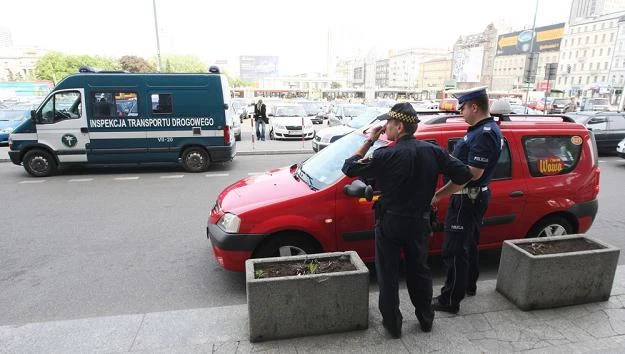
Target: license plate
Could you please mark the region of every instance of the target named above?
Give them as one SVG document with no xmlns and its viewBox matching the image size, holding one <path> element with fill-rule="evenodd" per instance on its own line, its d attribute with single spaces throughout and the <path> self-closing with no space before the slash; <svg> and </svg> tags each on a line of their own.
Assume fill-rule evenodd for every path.
<svg viewBox="0 0 625 354">
<path fill-rule="evenodd" d="M 300 131 L 288 131 L 288 134 L 291 135 L 300 135 L 303 133 Z"/>
</svg>

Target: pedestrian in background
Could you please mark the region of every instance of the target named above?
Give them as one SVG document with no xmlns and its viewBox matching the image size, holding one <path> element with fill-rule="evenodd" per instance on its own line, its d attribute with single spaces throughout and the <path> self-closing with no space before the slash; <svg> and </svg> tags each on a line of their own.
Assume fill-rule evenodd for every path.
<svg viewBox="0 0 625 354">
<path fill-rule="evenodd" d="M 256 128 L 256 136 L 257 140 L 265 141 L 266 124 L 268 124 L 268 119 L 266 115 L 266 105 L 262 101 L 260 98 L 255 106 L 254 116 Z"/>
<path fill-rule="evenodd" d="M 489 113 L 489 100 L 485 88 L 478 88 L 457 94 L 458 108 L 469 127 L 463 139 L 457 141 L 453 149 L 453 156 L 469 166 L 472 175 L 471 182 L 458 192 L 451 181 L 437 192 L 432 200 L 432 204 L 436 205 L 439 199 L 451 195 L 445 220 L 445 229 L 442 258 L 447 267 L 447 277 L 440 294 L 433 302 L 435 310 L 456 314 L 459 310 L 459 305 L 465 295 L 474 296 L 477 290 L 476 283 L 479 276 L 479 264 L 478 249 L 480 234 L 480 229 L 491 195 L 489 184 L 501 153 L 503 142 L 503 138 L 499 127 Z"/>
<path fill-rule="evenodd" d="M 414 135 L 419 121 L 415 109 L 408 103 L 399 103 L 394 105 L 388 113 L 377 119 L 386 121 L 386 125 L 373 128 L 370 135 L 353 155 L 345 161 L 342 170 L 348 176 L 374 177 L 376 186 L 382 194 L 375 204 L 375 261 L 377 280 L 379 291 L 379 309 L 382 315 L 384 328 L 395 338 L 400 338 L 403 318 L 399 308 L 398 280 L 400 269 L 400 259 L 402 249 L 405 257 L 406 281 L 409 295 L 422 331 L 427 332 L 431 331 L 434 318 L 434 311 L 431 304 L 433 291 L 431 273 L 427 263 L 429 237 L 432 232 L 430 223 L 431 201 L 435 191 L 439 174 L 443 173 L 449 176 L 460 188 L 472 178 L 468 167 L 436 145 L 415 139 Z M 385 132 L 389 140 L 396 143 L 375 150 L 371 158 L 363 159 L 370 147 L 374 145 L 380 135 Z"/>
</svg>

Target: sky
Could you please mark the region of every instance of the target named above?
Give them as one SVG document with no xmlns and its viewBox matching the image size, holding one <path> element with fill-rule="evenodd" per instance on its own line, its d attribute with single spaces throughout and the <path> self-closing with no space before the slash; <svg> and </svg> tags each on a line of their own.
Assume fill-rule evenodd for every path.
<svg viewBox="0 0 625 354">
<path fill-rule="evenodd" d="M 380 55 L 391 49 L 398 50 L 412 48 L 451 48 L 459 36 L 482 32 L 489 23 L 506 24 L 506 32 L 531 28 L 537 1 L 505 0 L 427 0 L 384 0 L 378 1 L 356 0 L 277 1 L 269 0 L 155 0 L 160 40 L 161 54 L 196 55 L 210 64 L 216 61 L 227 61 L 226 69 L 238 75 L 239 55 L 266 55 L 279 57 L 279 74 L 286 75 L 314 72 L 326 72 L 328 33 L 333 33 L 334 56 L 345 57 L 359 53 L 365 55 L 373 49 Z M 153 0 L 59 0 L 53 1 L 31 0 L 3 0 L 0 16 L 0 26 L 10 29 L 14 46 L 34 46 L 63 53 L 112 56 L 135 55 L 147 58 L 155 56 L 157 51 L 153 7 Z M 570 12 L 571 0 L 538 0 L 536 27 L 567 21 Z"/>
</svg>

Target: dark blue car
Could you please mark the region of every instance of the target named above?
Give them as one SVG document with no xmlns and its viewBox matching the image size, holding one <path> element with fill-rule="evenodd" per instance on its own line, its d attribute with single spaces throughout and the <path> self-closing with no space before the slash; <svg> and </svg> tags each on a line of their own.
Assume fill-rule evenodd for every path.
<svg viewBox="0 0 625 354">
<path fill-rule="evenodd" d="M 25 120 L 30 118 L 30 109 L 23 109 L 10 108 L 6 109 L 0 109 L 0 146 L 4 146 L 8 145 L 8 140 L 9 136 L 14 129 L 25 121 Z"/>
</svg>

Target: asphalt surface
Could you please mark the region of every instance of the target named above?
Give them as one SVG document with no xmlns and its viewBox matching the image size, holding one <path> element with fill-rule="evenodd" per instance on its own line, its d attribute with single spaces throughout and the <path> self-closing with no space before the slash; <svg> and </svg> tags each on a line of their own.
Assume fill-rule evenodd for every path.
<svg viewBox="0 0 625 354">
<path fill-rule="evenodd" d="M 246 304 L 244 274 L 224 271 L 215 261 L 205 231 L 207 215 L 219 192 L 238 179 L 276 167 L 289 165 L 307 158 L 309 154 L 291 155 L 238 156 L 231 163 L 215 164 L 209 172 L 200 174 L 187 174 L 178 165 L 82 168 L 65 170 L 58 176 L 40 179 L 30 178 L 22 168 L 9 163 L 0 163 L 0 194 L 4 198 L 0 212 L 0 223 L 3 231 L 0 240 L 0 325 L 190 309 Z M 615 157 L 601 157 L 600 162 L 602 171 L 599 215 L 589 233 L 620 248 L 625 247 L 625 225 L 622 220 L 622 202 L 625 198 L 625 190 L 622 186 L 625 160 Z M 500 254 L 491 251 L 482 253 L 482 279 L 495 279 Z M 435 280 L 442 281 L 443 271 L 438 257 L 431 257 Z M 375 282 L 372 278 L 371 287 L 375 290 Z"/>
</svg>

